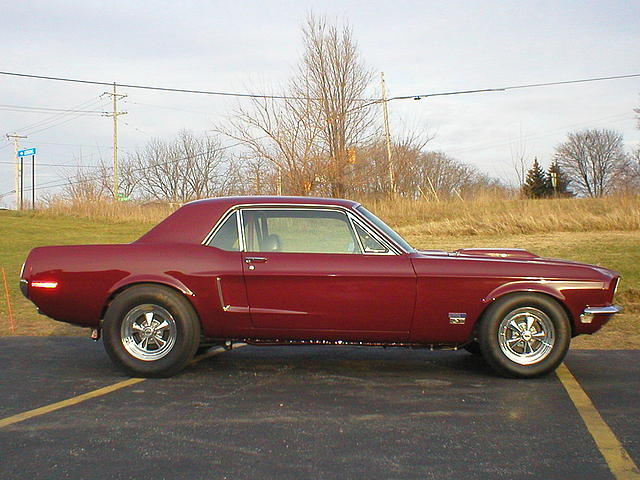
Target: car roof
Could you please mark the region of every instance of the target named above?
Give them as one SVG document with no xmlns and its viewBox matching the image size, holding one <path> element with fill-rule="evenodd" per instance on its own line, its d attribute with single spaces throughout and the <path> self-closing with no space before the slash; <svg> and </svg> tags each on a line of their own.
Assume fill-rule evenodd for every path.
<svg viewBox="0 0 640 480">
<path fill-rule="evenodd" d="M 224 204 L 229 208 L 233 206 L 240 205 L 267 204 L 306 205 L 331 205 L 340 206 L 348 208 L 352 208 L 360 204 L 351 200 L 344 199 L 313 197 L 283 196 L 231 196 L 229 197 L 221 197 L 198 200 L 189 203 L 188 205 L 195 204 L 201 205 Z"/>
<path fill-rule="evenodd" d="M 187 203 L 181 207 L 164 220 L 138 239 L 135 243 L 200 243 L 224 213 L 234 206 L 245 205 L 268 205 L 272 206 L 283 205 L 304 205 L 337 206 L 352 209 L 360 204 L 352 200 L 312 197 L 264 196 L 235 196 L 233 197 L 220 197 L 198 200 Z"/>
</svg>

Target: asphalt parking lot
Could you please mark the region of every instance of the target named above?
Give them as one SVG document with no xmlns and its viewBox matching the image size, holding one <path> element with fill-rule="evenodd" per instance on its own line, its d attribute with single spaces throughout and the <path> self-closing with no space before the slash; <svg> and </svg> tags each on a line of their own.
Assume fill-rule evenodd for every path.
<svg viewBox="0 0 640 480">
<path fill-rule="evenodd" d="M 0 478 L 125 478 L 290 479 L 533 478 L 611 479 L 616 478 L 557 375 L 533 380 L 511 380 L 498 377 L 480 360 L 462 351 L 431 352 L 421 350 L 339 347 L 244 347 L 203 359 L 174 378 L 146 380 L 85 401 L 0 427 Z M 105 355 L 102 345 L 83 338 L 0 338 L 0 420 L 126 380 Z M 565 363 L 635 465 L 640 464 L 640 351 L 571 351 Z"/>
</svg>

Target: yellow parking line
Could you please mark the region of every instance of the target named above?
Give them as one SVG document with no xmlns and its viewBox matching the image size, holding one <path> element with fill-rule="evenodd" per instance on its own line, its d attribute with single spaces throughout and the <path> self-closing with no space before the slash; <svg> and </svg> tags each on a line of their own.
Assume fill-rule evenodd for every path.
<svg viewBox="0 0 640 480">
<path fill-rule="evenodd" d="M 640 471 L 613 432 L 603 419 L 586 393 L 564 363 L 557 368 L 556 373 L 583 420 L 589 432 L 592 436 L 597 446 L 607 463 L 614 477 L 619 480 L 640 479 Z"/>
<path fill-rule="evenodd" d="M 93 398 L 101 396 L 126 387 L 132 385 L 139 383 L 146 379 L 140 378 L 131 378 L 90 392 L 55 403 L 17 414 L 0 420 L 0 428 L 13 424 L 41 415 L 45 414 L 70 406 L 80 403 Z"/>
<path fill-rule="evenodd" d="M 49 413 L 64 408 L 75 405 L 90 399 L 105 395 L 123 388 L 140 383 L 146 380 L 145 378 L 132 378 L 70 398 L 11 416 L 0 420 L 0 428 L 8 426 L 31 418 Z M 195 358 L 191 363 L 193 365 L 205 359 L 226 351 L 226 349 L 220 347 L 209 351 Z M 233 346 L 236 348 L 246 346 L 246 344 L 238 344 Z"/>
</svg>

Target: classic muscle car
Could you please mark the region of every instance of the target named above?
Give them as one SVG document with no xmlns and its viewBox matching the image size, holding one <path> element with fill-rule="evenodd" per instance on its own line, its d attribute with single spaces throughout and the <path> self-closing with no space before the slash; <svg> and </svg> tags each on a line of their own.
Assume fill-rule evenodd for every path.
<svg viewBox="0 0 640 480">
<path fill-rule="evenodd" d="M 135 376 L 169 376 L 181 370 L 198 350 L 216 344 L 231 346 L 233 341 L 261 345 L 361 345 L 466 349 L 483 357 L 500 375 L 522 377 L 540 376 L 554 370 L 564 358 L 572 336 L 597 332 L 620 308 L 612 304 L 620 275 L 605 268 L 564 260 L 543 258 L 521 249 L 466 248 L 452 252 L 416 250 L 388 226 L 357 202 L 337 199 L 281 197 L 228 197 L 196 201 L 186 204 L 133 243 L 118 245 L 55 246 L 34 248 L 26 259 L 20 279 L 22 292 L 44 314 L 56 320 L 91 328 L 94 339 L 102 336 L 107 353 L 118 366 Z"/>
</svg>

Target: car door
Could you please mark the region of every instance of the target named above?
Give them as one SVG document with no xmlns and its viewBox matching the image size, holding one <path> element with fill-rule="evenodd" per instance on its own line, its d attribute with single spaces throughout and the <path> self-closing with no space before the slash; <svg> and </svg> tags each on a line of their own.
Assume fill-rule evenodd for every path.
<svg viewBox="0 0 640 480">
<path fill-rule="evenodd" d="M 252 324 L 262 337 L 284 335 L 290 338 L 306 338 L 313 332 L 314 337 L 371 340 L 403 340 L 408 338 L 413 312 L 416 290 L 416 277 L 408 255 L 395 253 L 379 242 L 379 248 L 363 246 L 363 241 L 371 243 L 371 238 L 363 239 L 367 232 L 363 224 L 354 228 L 354 222 L 344 210 L 320 207 L 288 208 L 248 208 L 241 210 L 244 242 L 243 267 Z"/>
</svg>

